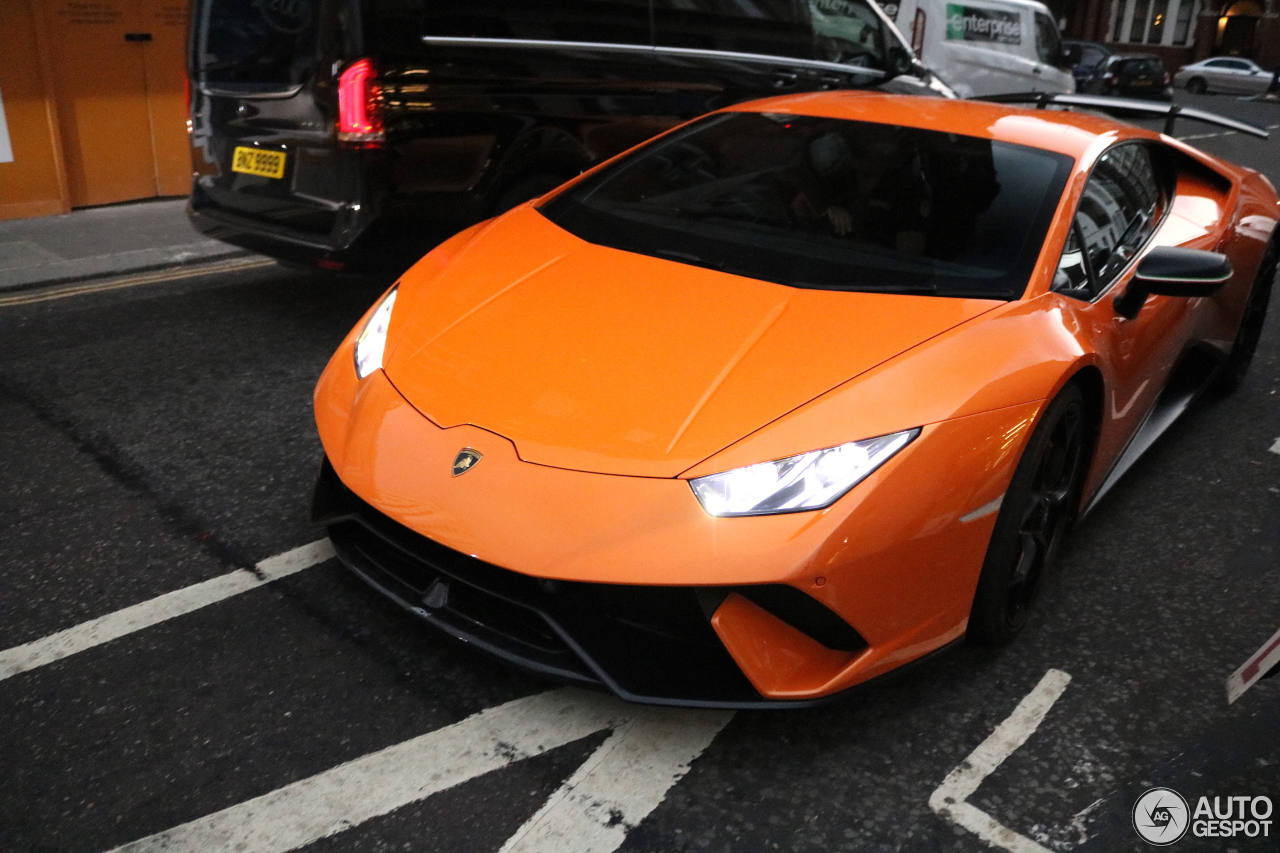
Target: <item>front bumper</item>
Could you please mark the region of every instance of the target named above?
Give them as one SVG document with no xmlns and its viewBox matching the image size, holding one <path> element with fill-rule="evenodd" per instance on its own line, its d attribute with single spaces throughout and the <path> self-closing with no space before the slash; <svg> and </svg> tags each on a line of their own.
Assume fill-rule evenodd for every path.
<svg viewBox="0 0 1280 853">
<path fill-rule="evenodd" d="M 313 520 L 325 525 L 340 560 L 367 583 L 432 626 L 535 673 L 573 683 L 602 686 L 629 701 L 676 706 L 757 708 L 808 705 L 822 700 L 771 700 L 762 696 L 738 667 L 713 628 L 713 616 L 729 597 L 736 594 L 835 652 L 856 655 L 867 643 L 854 629 L 821 604 L 788 585 L 680 587 L 593 583 L 538 579 L 492 565 L 421 536 L 377 511 L 345 487 L 326 458 L 318 480 L 313 505 Z"/>
<path fill-rule="evenodd" d="M 672 704 L 755 707 L 823 700 L 935 651 L 962 636 L 995 513 L 962 519 L 1003 492 L 1036 409 L 1032 403 L 938 423 L 828 510 L 747 518 L 712 518 L 702 511 L 685 480 L 606 475 L 552 468 L 523 461 L 511 441 L 470 424 L 442 428 L 416 410 L 380 371 L 356 380 L 350 338 L 337 351 L 316 390 L 316 415 L 320 436 L 345 502 L 336 510 L 323 501 L 316 513 L 353 569 L 423 619 L 524 666 L 570 680 L 600 683 L 629 699 Z M 491 596 L 462 614 L 434 612 L 422 601 L 442 574 L 456 581 Z M 516 630 L 487 620 L 501 608 L 546 634 L 522 645 L 507 642 Z M 834 641 L 812 616 L 814 604 L 862 641 Z M 485 459 L 462 477 L 450 476 L 452 461 L 462 446 L 477 450 Z M 396 544 L 417 566 L 407 569 L 370 541 L 368 531 Z M 569 598 L 544 598 L 546 583 L 574 590 Z M 553 646 L 529 651 L 549 636 Z M 571 613 L 558 607 L 572 598 Z"/>
</svg>

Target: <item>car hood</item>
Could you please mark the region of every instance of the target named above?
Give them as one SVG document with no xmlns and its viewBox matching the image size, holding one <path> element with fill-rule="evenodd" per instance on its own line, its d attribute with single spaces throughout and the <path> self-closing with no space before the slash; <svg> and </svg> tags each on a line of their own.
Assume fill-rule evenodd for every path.
<svg viewBox="0 0 1280 853">
<path fill-rule="evenodd" d="M 797 407 L 903 351 L 1003 303 L 987 300 L 812 290 L 790 287 L 585 243 L 525 206 L 496 221 L 443 264 L 430 256 L 403 276 L 391 325 L 385 372 L 413 407 L 443 428 L 469 423 L 509 438 L 525 461 L 568 469 L 633 476 L 672 477 Z"/>
</svg>

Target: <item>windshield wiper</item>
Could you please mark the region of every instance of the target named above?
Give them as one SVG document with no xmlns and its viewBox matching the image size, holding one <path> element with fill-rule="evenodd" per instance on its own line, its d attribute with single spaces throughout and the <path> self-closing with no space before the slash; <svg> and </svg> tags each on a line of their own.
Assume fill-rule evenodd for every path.
<svg viewBox="0 0 1280 853">
<path fill-rule="evenodd" d="M 684 263 L 716 270 L 723 270 L 724 264 L 704 259 L 694 254 L 663 248 L 656 248 L 643 252 Z"/>
<path fill-rule="evenodd" d="M 782 283 L 797 287 L 812 289 L 841 291 L 925 295 L 934 295 L 938 293 L 938 285 L 930 284 L 849 284 L 824 283 L 790 280 Z"/>
</svg>

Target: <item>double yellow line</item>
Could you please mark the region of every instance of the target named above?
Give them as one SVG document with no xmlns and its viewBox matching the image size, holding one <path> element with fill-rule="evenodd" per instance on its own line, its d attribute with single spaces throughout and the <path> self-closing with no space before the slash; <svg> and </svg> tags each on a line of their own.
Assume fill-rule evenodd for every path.
<svg viewBox="0 0 1280 853">
<path fill-rule="evenodd" d="M 159 271 L 114 279 L 77 282 L 30 291 L 24 291 L 7 296 L 0 296 L 0 308 L 31 304 L 83 295 L 227 272 L 245 271 L 275 265 L 275 260 L 260 258 L 244 258 L 196 266 L 191 266 Z"/>
</svg>

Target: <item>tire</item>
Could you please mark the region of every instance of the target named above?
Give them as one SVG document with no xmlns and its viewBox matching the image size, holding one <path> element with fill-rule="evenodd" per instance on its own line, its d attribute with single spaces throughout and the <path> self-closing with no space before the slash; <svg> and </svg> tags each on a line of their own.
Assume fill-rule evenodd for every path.
<svg viewBox="0 0 1280 853">
<path fill-rule="evenodd" d="M 1265 251 L 1231 350 L 1224 364 L 1213 383 L 1213 391 L 1222 394 L 1230 394 L 1237 390 L 1242 383 L 1254 356 L 1263 328 L 1280 255 L 1274 240 Z"/>
<path fill-rule="evenodd" d="M 490 213 L 495 216 L 505 212 L 522 203 L 543 195 L 568 180 L 570 176 L 545 172 L 539 172 L 522 177 L 505 187 L 493 203 Z"/>
<path fill-rule="evenodd" d="M 988 547 L 969 618 L 968 637 L 991 644 L 1009 643 L 1025 626 L 1047 576 L 1051 574 L 1077 510 L 1086 466 L 1088 433 L 1083 393 L 1076 384 L 1068 384 L 1050 403 L 1027 444 L 1007 490 Z"/>
<path fill-rule="evenodd" d="M 1203 78 L 1197 77 L 1193 77 L 1186 82 L 1186 91 L 1191 94 L 1204 94 L 1207 90 L 1207 83 Z"/>
</svg>

